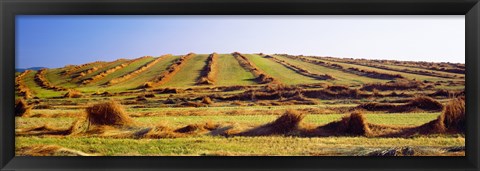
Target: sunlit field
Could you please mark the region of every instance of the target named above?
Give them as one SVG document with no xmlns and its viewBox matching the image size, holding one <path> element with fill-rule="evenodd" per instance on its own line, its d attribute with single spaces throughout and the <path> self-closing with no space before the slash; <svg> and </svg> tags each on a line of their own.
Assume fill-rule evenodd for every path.
<svg viewBox="0 0 480 171">
<path fill-rule="evenodd" d="M 113 61 L 99 61 L 83 64 L 37 70 L 28 70 L 16 73 L 16 155 L 29 156 L 465 156 L 465 64 L 343 58 L 278 54 L 244 54 L 235 52 L 230 54 L 198 54 L 147 56 L 134 59 L 121 59 Z"/>
</svg>

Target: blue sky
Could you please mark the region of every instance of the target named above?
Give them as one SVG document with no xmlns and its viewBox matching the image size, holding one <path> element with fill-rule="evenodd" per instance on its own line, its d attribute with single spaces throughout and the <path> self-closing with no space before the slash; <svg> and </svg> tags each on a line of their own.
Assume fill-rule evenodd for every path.
<svg viewBox="0 0 480 171">
<path fill-rule="evenodd" d="M 39 66 L 52 68 L 57 67 L 62 67 L 68 64 L 81 64 L 98 60 L 105 61 L 111 61 L 121 58 L 135 58 L 147 55 L 158 56 L 168 53 L 182 55 L 190 52 L 201 53 L 230 53 L 236 51 L 243 53 L 286 53 L 296 55 L 310 55 L 378 59 L 387 59 L 421 61 L 450 62 L 465 63 L 465 20 L 463 15 L 455 16 L 43 16 L 21 15 L 16 17 L 16 68 L 23 68 Z"/>
</svg>

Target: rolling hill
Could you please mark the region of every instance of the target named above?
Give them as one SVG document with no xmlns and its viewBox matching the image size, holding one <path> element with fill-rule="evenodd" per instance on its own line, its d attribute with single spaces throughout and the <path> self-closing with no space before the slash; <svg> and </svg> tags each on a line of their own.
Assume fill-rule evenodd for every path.
<svg viewBox="0 0 480 171">
<path fill-rule="evenodd" d="M 464 88 L 465 77 L 464 72 L 465 64 L 415 62 L 404 61 L 371 60 L 361 59 L 306 56 L 296 56 L 284 54 L 267 55 L 263 54 L 241 54 L 236 52 L 231 54 L 219 54 L 213 59 L 209 58 L 209 54 L 190 54 L 182 56 L 166 55 L 158 57 L 146 56 L 134 59 L 120 59 L 108 62 L 96 61 L 91 63 L 76 65 L 70 65 L 60 68 L 36 68 L 22 71 L 23 74 L 17 73 L 17 85 L 20 85 L 34 97 L 45 98 L 60 96 L 69 91 L 78 91 L 82 93 L 92 93 L 100 91 L 119 92 L 139 90 L 146 88 L 151 89 L 164 88 L 191 88 L 249 86 L 264 86 L 268 84 L 297 85 L 314 85 L 318 84 L 333 85 L 343 85 L 351 87 L 360 87 L 367 84 L 378 83 L 384 83 L 399 81 L 416 81 L 430 85 L 435 88 L 460 89 Z M 209 78 L 214 80 L 199 84 L 202 75 L 209 74 Z M 209 60 L 215 60 L 211 65 L 207 67 Z M 258 80 L 269 78 L 270 82 L 260 81 Z M 322 79 L 317 76 L 326 76 L 326 79 Z M 19 89 L 16 94 L 21 96 L 20 90 Z M 38 80 L 38 76 L 46 79 Z M 146 83 L 152 84 L 145 88 Z M 51 87 L 44 87 L 45 83 Z"/>
</svg>

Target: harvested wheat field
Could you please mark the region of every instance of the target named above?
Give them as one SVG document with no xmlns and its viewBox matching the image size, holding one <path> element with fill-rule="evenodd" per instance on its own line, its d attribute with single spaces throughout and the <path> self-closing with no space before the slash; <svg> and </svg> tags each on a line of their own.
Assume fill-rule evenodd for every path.
<svg viewBox="0 0 480 171">
<path fill-rule="evenodd" d="M 15 113 L 16 119 L 16 154 L 24 156 L 465 156 L 465 64 L 360 59 L 280 54 L 244 54 L 236 51 L 229 54 L 212 52 L 208 54 L 191 53 L 182 55 L 145 56 L 134 59 L 120 59 L 112 61 L 94 61 L 90 63 L 70 65 L 59 68 L 48 68 L 37 71 L 29 70 L 17 73 Z"/>
</svg>

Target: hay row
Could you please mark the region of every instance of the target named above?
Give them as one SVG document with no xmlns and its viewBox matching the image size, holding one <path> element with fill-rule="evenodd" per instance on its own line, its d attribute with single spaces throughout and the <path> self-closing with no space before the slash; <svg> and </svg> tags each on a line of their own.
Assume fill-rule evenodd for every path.
<svg viewBox="0 0 480 171">
<path fill-rule="evenodd" d="M 237 100 L 244 101 L 271 100 L 278 100 L 283 101 L 294 100 L 300 102 L 305 102 L 312 103 L 312 99 L 332 100 L 333 99 L 361 99 L 373 97 L 412 97 L 413 95 L 402 93 L 393 92 L 388 94 L 383 94 L 379 92 L 374 92 L 370 93 L 362 90 L 356 89 L 351 89 L 347 87 L 339 88 L 341 86 L 331 86 L 321 89 L 309 89 L 305 90 L 304 88 L 297 86 L 293 86 L 284 89 L 266 90 L 269 88 L 262 90 L 251 90 L 245 91 L 241 93 L 231 94 L 228 96 L 224 96 L 216 94 L 208 96 L 213 99 L 224 101 L 233 101 Z"/>
<path fill-rule="evenodd" d="M 300 67 L 289 63 L 285 61 L 274 57 L 275 56 L 266 55 L 265 58 L 267 58 L 271 59 L 276 62 L 281 64 L 286 67 L 300 74 L 305 76 L 310 77 L 321 80 L 334 80 L 334 79 L 331 75 L 325 74 L 316 74 L 309 71 Z"/>
<path fill-rule="evenodd" d="M 346 68 L 343 66 L 338 64 L 334 64 L 327 62 L 320 61 L 306 58 L 301 56 L 286 55 L 282 55 L 289 58 L 298 60 L 314 64 L 333 69 L 340 70 L 340 71 L 348 73 L 357 75 L 362 76 L 378 79 L 385 79 L 390 80 L 398 78 L 403 78 L 403 76 L 396 74 L 381 73 L 374 71 L 363 70 L 356 68 Z"/>
<path fill-rule="evenodd" d="M 97 71 L 103 68 L 109 68 L 116 64 L 117 62 L 122 61 L 128 61 L 127 59 L 121 58 L 122 59 L 118 59 L 114 61 L 109 62 L 98 67 L 94 67 L 98 69 L 91 68 L 90 70 L 85 71 L 81 73 L 76 77 L 75 76 L 74 80 L 80 80 L 84 77 L 95 72 L 96 71 Z M 81 83 L 80 81 L 79 83 Z"/>
<path fill-rule="evenodd" d="M 370 67 L 386 70 L 394 71 L 420 75 L 430 76 L 444 78 L 457 78 L 457 76 L 455 75 L 443 74 L 436 72 L 432 71 L 418 70 L 414 70 L 406 68 L 405 69 L 401 69 L 389 67 L 381 64 L 374 64 L 372 61 L 346 60 L 342 62 L 344 63 L 348 63 L 353 64 Z"/>
<path fill-rule="evenodd" d="M 400 113 L 416 111 L 430 111 L 437 112 L 442 110 L 443 109 L 443 105 L 439 102 L 429 97 L 420 96 L 410 100 L 410 101 L 404 104 L 379 103 L 373 102 L 366 103 L 358 105 L 355 109 L 365 110 L 370 111 L 387 111 L 391 113 Z"/>
<path fill-rule="evenodd" d="M 366 70 L 353 67 L 350 67 L 346 70 L 348 70 L 352 73 L 357 73 L 357 75 L 360 75 L 372 78 L 380 79 L 384 79 L 391 80 L 399 78 L 403 79 L 404 78 L 402 75 L 398 74 L 380 73 L 381 72 Z"/>
<path fill-rule="evenodd" d="M 143 85 L 138 88 L 150 88 L 158 86 L 164 84 L 170 80 L 186 63 L 189 60 L 195 56 L 197 55 L 193 53 L 189 53 L 189 54 L 183 56 L 176 60 L 168 67 L 166 71 L 163 71 L 162 73 Z"/>
<path fill-rule="evenodd" d="M 115 78 L 111 80 L 106 84 L 111 85 L 124 81 L 125 81 L 140 74 L 145 71 L 152 67 L 160 61 L 166 58 L 167 57 L 171 56 L 171 54 L 166 54 L 168 55 L 163 55 L 152 61 L 146 64 L 131 72 L 127 74 L 117 78 Z"/>
<path fill-rule="evenodd" d="M 43 88 L 48 89 L 54 90 L 57 91 L 64 91 L 68 89 L 62 87 L 56 86 L 51 84 L 45 76 L 47 69 L 40 69 L 35 75 L 34 79 L 37 84 Z"/>
<path fill-rule="evenodd" d="M 67 70 L 61 72 L 61 74 L 65 75 L 63 76 L 70 75 L 71 75 L 75 73 L 80 72 L 83 68 L 93 66 L 91 65 L 95 65 L 101 63 L 105 63 L 102 61 L 97 61 L 93 62 L 80 65 L 68 65 L 64 67 L 68 69 Z"/>
<path fill-rule="evenodd" d="M 256 82 L 261 84 L 274 83 L 279 83 L 279 81 L 272 77 L 267 74 L 259 68 L 253 63 L 249 61 L 246 57 L 238 52 L 231 53 L 237 60 L 242 67 L 253 74 L 256 78 Z"/>
<path fill-rule="evenodd" d="M 210 85 L 214 84 L 216 80 L 217 64 L 218 59 L 218 55 L 217 53 L 214 53 L 210 54 L 207 60 L 207 63 L 202 70 L 198 79 L 197 80 L 196 84 L 199 85 Z"/>
<path fill-rule="evenodd" d="M 463 96 L 452 100 L 446 105 L 441 115 L 436 119 L 428 123 L 414 127 L 398 127 L 383 125 L 372 124 L 368 123 L 364 115 L 359 111 L 355 111 L 350 114 L 343 117 L 339 120 L 318 126 L 302 123 L 305 114 L 294 110 L 288 110 L 275 121 L 249 129 L 239 129 L 238 126 L 232 125 L 223 126 L 209 122 L 202 124 L 192 124 L 176 129 L 163 125 L 159 125 L 152 127 L 144 127 L 128 116 L 121 105 L 112 101 L 99 103 L 91 106 L 86 109 L 86 119 L 81 119 L 74 122 L 68 129 L 60 129 L 51 127 L 47 125 L 31 128 L 16 130 L 16 135 L 21 136 L 35 136 L 54 135 L 69 136 L 73 135 L 82 136 L 97 136 L 111 138 L 149 138 L 153 139 L 164 138 L 173 138 L 197 135 L 220 135 L 229 137 L 232 136 L 263 136 L 276 135 L 306 137 L 352 136 L 381 137 L 410 137 L 417 134 L 425 135 L 430 134 L 465 133 L 465 100 Z"/>
<path fill-rule="evenodd" d="M 127 62 L 117 66 L 109 69 L 98 74 L 92 77 L 81 81 L 81 85 L 82 83 L 84 85 L 93 83 L 102 79 L 110 74 L 115 72 L 126 67 L 131 64 L 139 60 L 146 58 L 146 56 L 139 58 L 132 60 L 131 60 Z"/>
<path fill-rule="evenodd" d="M 371 91 L 378 90 L 382 91 L 395 90 L 421 90 L 425 88 L 425 84 L 419 81 L 407 80 L 397 80 L 395 81 L 391 81 L 384 83 L 374 83 L 364 84 L 360 90 Z"/>
<path fill-rule="evenodd" d="M 27 86 L 26 86 L 23 80 L 26 75 L 32 72 L 31 70 L 27 70 L 19 74 L 15 79 L 15 83 L 16 89 L 18 92 L 19 96 L 21 96 L 27 99 L 32 98 L 33 94 L 29 87 Z"/>
<path fill-rule="evenodd" d="M 384 60 L 373 60 L 372 62 L 386 63 L 387 64 L 399 66 L 403 66 L 413 68 L 426 69 L 435 71 L 439 71 L 452 73 L 457 74 L 465 74 L 465 64 L 446 63 L 442 62 L 441 63 L 427 62 L 422 61 L 418 62 L 410 61 L 404 61 Z M 365 60 L 360 60 L 363 61 Z"/>
<path fill-rule="evenodd" d="M 315 127 L 301 122 L 304 118 L 304 114 L 294 111 L 288 111 L 273 122 L 245 131 L 237 131 L 233 130 L 225 131 L 227 136 L 256 136 L 279 135 L 291 136 L 310 137 L 346 136 L 386 137 L 410 137 L 419 134 L 423 135 L 434 134 L 446 134 L 450 133 L 454 134 L 459 133 L 464 134 L 466 129 L 465 120 L 465 102 L 464 97 L 458 97 L 460 98 L 453 99 L 446 105 L 441 115 L 436 119 L 423 125 L 412 127 L 398 127 L 385 125 L 381 125 L 368 123 L 363 114 L 359 111 L 355 111 L 350 114 L 345 116 L 338 121 L 334 121 L 327 124 Z"/>
<path fill-rule="evenodd" d="M 83 71 L 76 75 L 72 75 L 73 81 L 80 79 L 85 76 L 98 70 L 104 66 L 104 64 L 102 64 L 102 65 L 94 67 L 91 68 L 85 71 Z"/>
<path fill-rule="evenodd" d="M 433 62 L 417 61 L 406 61 L 386 60 L 382 60 L 360 59 L 346 58 L 340 59 L 342 58 L 326 57 L 315 57 L 317 56 L 313 57 L 316 58 L 330 61 L 341 62 L 351 62 L 372 63 L 377 63 L 380 65 L 384 64 L 400 66 L 408 67 L 413 68 L 426 69 L 430 70 L 447 72 L 452 73 L 461 74 L 465 74 L 465 64 L 455 63 L 442 62 L 438 63 Z"/>
</svg>

